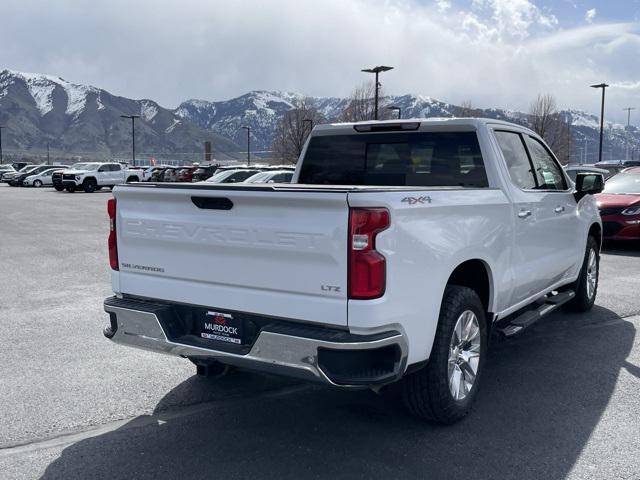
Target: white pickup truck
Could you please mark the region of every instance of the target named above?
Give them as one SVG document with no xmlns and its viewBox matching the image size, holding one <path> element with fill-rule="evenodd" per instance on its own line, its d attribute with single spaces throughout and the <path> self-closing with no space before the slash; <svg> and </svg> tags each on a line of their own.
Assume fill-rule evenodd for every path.
<svg viewBox="0 0 640 480">
<path fill-rule="evenodd" d="M 143 177 L 143 170 L 139 168 L 131 168 L 116 162 L 89 162 L 72 165 L 72 168 L 65 170 L 58 174 L 61 181 L 60 183 L 53 179 L 54 187 L 58 182 L 59 190 L 65 189 L 71 193 L 80 188 L 89 194 L 103 187 L 113 187 L 118 184 L 141 181 Z"/>
<path fill-rule="evenodd" d="M 111 222 L 109 249 L 114 295 L 103 302 L 111 319 L 103 334 L 115 342 L 191 359 L 201 374 L 218 374 L 233 366 L 278 373 L 342 387 L 380 388 L 400 380 L 405 402 L 412 413 L 437 423 L 452 423 L 467 414 L 478 391 L 490 336 L 515 336 L 561 305 L 581 312 L 591 308 L 596 298 L 602 227 L 593 194 L 602 190 L 603 180 L 599 174 L 579 174 L 574 185 L 550 150 L 534 132 L 510 123 L 481 119 L 423 119 L 315 126 L 303 151 L 292 184 L 142 184 L 117 186 L 108 205 Z"/>
</svg>

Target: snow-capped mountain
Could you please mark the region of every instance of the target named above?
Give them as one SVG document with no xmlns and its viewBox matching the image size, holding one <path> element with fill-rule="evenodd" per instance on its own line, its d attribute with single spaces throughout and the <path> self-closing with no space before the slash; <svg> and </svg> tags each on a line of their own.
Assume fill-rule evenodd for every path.
<svg viewBox="0 0 640 480">
<path fill-rule="evenodd" d="M 239 97 L 225 101 L 188 100 L 182 103 L 175 111 L 178 116 L 190 121 L 203 128 L 212 130 L 231 139 L 242 146 L 245 142 L 246 132 L 241 129 L 242 126 L 251 126 L 252 145 L 258 150 L 270 150 L 272 142 L 273 134 L 277 125 L 284 113 L 294 108 L 296 102 L 304 99 L 313 107 L 319 110 L 325 118 L 337 118 L 342 111 L 347 106 L 348 100 L 339 98 L 321 98 L 305 97 L 301 94 L 282 92 L 253 91 Z"/>
<path fill-rule="evenodd" d="M 224 101 L 189 100 L 182 103 L 175 111 L 177 115 L 198 125 L 203 128 L 210 129 L 233 140 L 242 146 L 246 133 L 240 128 L 245 124 L 251 127 L 252 144 L 259 150 L 270 150 L 275 129 L 283 114 L 294 107 L 296 101 L 303 99 L 310 106 L 318 110 L 328 122 L 339 119 L 349 103 L 348 99 L 332 97 L 305 97 L 298 93 L 267 91 L 254 91 L 233 99 Z M 406 94 L 399 96 L 388 96 L 381 100 L 380 118 L 394 118 L 397 113 L 386 110 L 385 106 L 396 106 L 401 108 L 403 118 L 451 117 L 465 114 L 465 108 L 437 100 L 427 96 Z M 573 161 L 578 161 L 586 146 L 588 163 L 597 160 L 596 155 L 599 136 L 599 116 L 576 110 L 569 110 L 560 112 L 564 119 L 570 121 L 573 138 L 573 150 L 571 154 Z M 631 140 L 631 149 L 640 150 L 640 131 L 632 126 L 628 136 L 624 125 L 606 123 L 606 138 L 603 158 L 625 159 L 627 138 Z M 495 108 L 488 109 L 473 109 L 473 116 L 478 116 L 527 124 L 527 113 Z"/>
<path fill-rule="evenodd" d="M 141 157 L 147 152 L 159 153 L 202 152 L 204 140 L 211 140 L 215 151 L 237 152 L 240 148 L 232 142 L 210 130 L 203 129 L 179 116 L 171 110 L 162 107 L 152 100 L 134 100 L 113 95 L 100 88 L 72 83 L 56 76 L 1 70 L 0 75 L 0 124 L 6 126 L 3 145 L 6 153 L 32 151 L 43 151 L 48 143 L 53 151 L 96 158 L 127 155 L 131 147 L 131 124 L 119 116 L 133 114 L 142 116 L 136 123 L 136 145 Z"/>
<path fill-rule="evenodd" d="M 43 152 L 48 142 L 53 151 L 62 152 L 69 156 L 81 155 L 86 158 L 112 156 L 127 157 L 131 144 L 131 124 L 119 117 L 124 114 L 138 114 L 142 117 L 136 122 L 136 145 L 140 158 L 165 154 L 164 158 L 189 161 L 199 159 L 185 153 L 202 152 L 203 141 L 211 140 L 215 158 L 244 158 L 246 132 L 240 127 L 251 126 L 252 152 L 271 150 L 274 132 L 284 113 L 293 108 L 303 98 L 307 105 L 316 109 L 328 121 L 339 120 L 350 101 L 346 98 L 328 97 L 307 97 L 298 93 L 270 91 L 253 91 L 233 99 L 222 101 L 188 100 L 172 111 L 148 99 L 134 100 L 114 95 L 100 88 L 72 83 L 56 76 L 2 70 L 0 74 L 0 124 L 8 127 L 3 136 L 4 153 L 19 152 Z M 427 96 L 406 94 L 381 98 L 380 118 L 393 118 L 398 114 L 385 108 L 392 105 L 402 108 L 402 118 L 448 117 L 469 114 L 463 107 L 437 100 Z M 574 161 L 584 157 L 589 163 L 596 160 L 599 132 L 599 116 L 576 110 L 568 110 L 560 113 L 570 123 L 573 142 L 571 153 Z M 632 152 L 640 153 L 640 131 L 632 126 L 628 131 L 623 125 L 607 123 L 603 158 L 625 159 L 628 138 Z M 492 108 L 488 109 L 473 109 L 472 115 L 505 120 L 525 124 L 528 116 L 521 112 Z"/>
</svg>

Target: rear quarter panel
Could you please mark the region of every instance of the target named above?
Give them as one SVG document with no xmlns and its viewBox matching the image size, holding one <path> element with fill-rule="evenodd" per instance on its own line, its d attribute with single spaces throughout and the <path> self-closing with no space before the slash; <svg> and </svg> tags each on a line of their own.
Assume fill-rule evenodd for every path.
<svg viewBox="0 0 640 480">
<path fill-rule="evenodd" d="M 348 300 L 349 329 L 355 333 L 374 329 L 387 330 L 391 327 L 404 331 L 409 342 L 409 365 L 428 358 L 432 347 L 445 286 L 451 274 L 458 265 L 468 260 L 479 259 L 488 267 L 490 279 L 490 312 L 504 307 L 497 304 L 497 299 L 508 298 L 512 283 L 510 261 L 513 223 L 510 202 L 501 189 L 462 189 L 401 192 L 349 193 L 349 207 L 384 207 L 390 210 L 391 226 L 377 236 L 377 250 L 385 256 L 387 263 L 387 284 L 384 296 L 375 300 Z M 412 204 L 402 199 L 419 196 L 428 197 L 430 201 Z"/>
</svg>

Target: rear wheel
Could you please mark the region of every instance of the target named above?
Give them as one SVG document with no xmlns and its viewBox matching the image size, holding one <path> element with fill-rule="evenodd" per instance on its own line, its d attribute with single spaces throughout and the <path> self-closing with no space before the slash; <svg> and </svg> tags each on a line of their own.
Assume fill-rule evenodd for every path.
<svg viewBox="0 0 640 480">
<path fill-rule="evenodd" d="M 94 193 L 97 187 L 97 183 L 95 179 L 89 178 L 90 179 L 86 179 L 83 183 L 83 188 L 84 192 L 89 193 Z"/>
<path fill-rule="evenodd" d="M 64 187 L 62 186 L 54 186 L 54 189 L 59 192 L 63 191 L 64 189 Z"/>
<path fill-rule="evenodd" d="M 567 310 L 578 312 L 585 312 L 590 310 L 594 305 L 597 293 L 599 274 L 599 245 L 595 237 L 589 236 L 587 240 L 587 245 L 582 265 L 578 279 L 567 288 L 573 289 L 575 293 L 575 297 L 565 305 Z"/>
<path fill-rule="evenodd" d="M 402 382 L 404 403 L 412 414 L 435 423 L 450 424 L 462 419 L 470 410 L 477 394 L 487 349 L 487 332 L 484 308 L 476 292 L 469 288 L 454 285 L 446 288 L 443 300 L 433 347 L 428 363 L 424 368 L 405 377 Z"/>
<path fill-rule="evenodd" d="M 74 193 L 76 189 L 74 186 L 68 186 L 70 187 L 66 187 L 66 191 L 69 193 Z"/>
</svg>

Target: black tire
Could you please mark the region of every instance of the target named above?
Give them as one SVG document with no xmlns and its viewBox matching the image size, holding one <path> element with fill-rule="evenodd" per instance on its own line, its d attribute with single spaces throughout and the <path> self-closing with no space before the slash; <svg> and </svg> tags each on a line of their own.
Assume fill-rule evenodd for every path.
<svg viewBox="0 0 640 480">
<path fill-rule="evenodd" d="M 66 187 L 65 190 L 69 193 L 74 193 L 76 189 L 76 187 L 72 186 L 68 186 L 70 187 Z"/>
<path fill-rule="evenodd" d="M 83 184 L 83 188 L 84 192 L 88 193 L 92 193 L 96 191 L 97 185 L 97 184 L 96 180 L 92 178 L 89 178 L 84 180 Z"/>
<path fill-rule="evenodd" d="M 582 265 L 578 279 L 572 284 L 565 289 L 572 289 L 575 293 L 575 297 L 570 301 L 565 304 L 565 309 L 574 312 L 587 312 L 593 307 L 597 294 L 599 279 L 599 271 L 600 249 L 598 241 L 592 236 L 589 235 Z M 595 287 L 588 285 L 590 276 L 592 279 L 592 264 L 590 268 L 591 251 L 593 252 L 595 261 Z"/>
<path fill-rule="evenodd" d="M 136 176 L 132 176 L 128 178 L 127 177 L 126 183 L 134 182 L 138 182 L 139 180 L 140 179 Z"/>
<path fill-rule="evenodd" d="M 475 291 L 466 287 L 453 285 L 446 287 L 441 307 L 434 343 L 428 363 L 424 368 L 408 375 L 402 380 L 402 389 L 403 401 L 410 412 L 414 415 L 434 423 L 443 424 L 451 424 L 460 420 L 468 414 L 478 392 L 487 351 L 487 331 L 484 307 Z M 455 399 L 449 385 L 449 359 L 452 340 L 456 324 L 466 311 L 471 311 L 476 317 L 478 325 L 479 345 L 479 354 L 475 378 L 470 389 L 462 399 Z M 454 368 L 461 364 L 455 363 Z"/>
<path fill-rule="evenodd" d="M 33 182 L 33 186 L 37 188 L 39 188 L 43 186 L 43 185 L 42 181 L 38 180 L 36 180 Z"/>
</svg>

